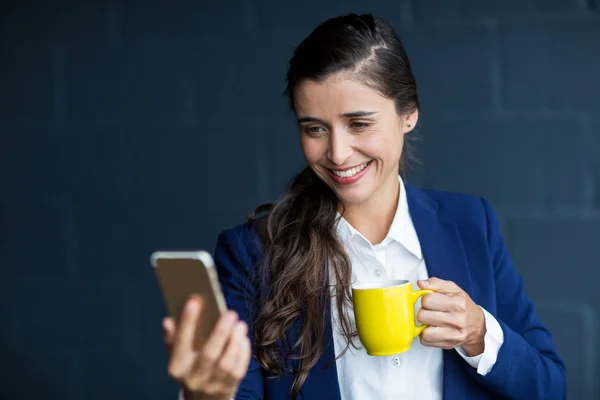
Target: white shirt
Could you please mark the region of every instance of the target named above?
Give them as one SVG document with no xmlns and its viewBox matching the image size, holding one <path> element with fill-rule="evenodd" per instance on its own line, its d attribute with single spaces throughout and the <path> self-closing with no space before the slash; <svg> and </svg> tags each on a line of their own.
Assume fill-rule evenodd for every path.
<svg viewBox="0 0 600 400">
<path fill-rule="evenodd" d="M 403 399 L 442 400 L 443 349 L 422 346 L 418 337 L 412 343 L 409 351 L 401 354 L 382 357 L 369 356 L 358 339 L 358 350 L 350 346 L 346 352 L 336 363 L 341 396 L 342 400 Z M 400 178 L 400 194 L 397 210 L 388 234 L 381 244 L 373 245 L 359 232 L 342 218 L 336 227 L 336 232 L 351 260 L 353 284 L 357 284 L 397 279 L 403 279 L 411 281 L 415 290 L 420 290 L 415 281 L 429 278 L 419 241 L 410 216 L 403 182 Z M 484 309 L 486 329 L 484 354 L 469 358 L 461 348 L 455 349 L 465 361 L 481 375 L 487 374 L 493 366 L 504 339 L 502 330 L 496 319 Z M 334 347 L 336 356 L 340 354 L 345 347 L 345 340 L 342 335 L 334 299 L 331 306 L 332 314 Z M 415 317 L 421 306 L 420 298 L 415 306 Z M 349 315 L 355 329 L 352 310 L 348 310 Z"/>
</svg>

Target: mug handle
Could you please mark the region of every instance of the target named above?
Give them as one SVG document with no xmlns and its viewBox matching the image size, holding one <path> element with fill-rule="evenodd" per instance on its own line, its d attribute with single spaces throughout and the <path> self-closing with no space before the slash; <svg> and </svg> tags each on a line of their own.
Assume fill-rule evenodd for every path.
<svg viewBox="0 0 600 400">
<path fill-rule="evenodd" d="M 434 293 L 434 291 L 433 290 L 423 289 L 425 290 L 420 290 L 412 292 L 412 302 L 413 308 L 418 298 L 426 294 Z M 415 338 L 420 335 L 427 326 L 428 325 L 422 324 L 424 325 L 416 326 L 415 324 L 415 329 L 413 335 Z"/>
</svg>

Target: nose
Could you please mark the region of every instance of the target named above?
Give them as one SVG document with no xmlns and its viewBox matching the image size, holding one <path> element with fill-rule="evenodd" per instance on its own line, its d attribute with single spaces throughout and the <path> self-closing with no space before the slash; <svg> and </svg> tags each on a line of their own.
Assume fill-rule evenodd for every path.
<svg viewBox="0 0 600 400">
<path fill-rule="evenodd" d="M 351 157 L 353 150 L 351 146 L 349 135 L 343 132 L 332 132 L 329 139 L 329 147 L 327 155 L 329 160 L 334 164 L 340 166 L 342 165 Z"/>
</svg>

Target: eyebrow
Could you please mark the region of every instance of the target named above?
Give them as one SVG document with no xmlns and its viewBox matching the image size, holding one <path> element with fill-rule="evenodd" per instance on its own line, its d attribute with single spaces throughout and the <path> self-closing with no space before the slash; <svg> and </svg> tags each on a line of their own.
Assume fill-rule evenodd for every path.
<svg viewBox="0 0 600 400">
<path fill-rule="evenodd" d="M 372 111 L 354 111 L 356 112 L 345 113 L 341 115 L 348 118 L 357 117 L 363 117 L 373 115 L 377 113 L 378 112 Z"/>
<path fill-rule="evenodd" d="M 375 111 L 355 111 L 353 112 L 345 113 L 341 115 L 342 117 L 349 118 L 363 117 L 373 115 L 378 113 Z M 318 122 L 323 123 L 325 122 L 321 119 L 315 117 L 307 116 L 298 119 L 298 123 Z"/>
</svg>

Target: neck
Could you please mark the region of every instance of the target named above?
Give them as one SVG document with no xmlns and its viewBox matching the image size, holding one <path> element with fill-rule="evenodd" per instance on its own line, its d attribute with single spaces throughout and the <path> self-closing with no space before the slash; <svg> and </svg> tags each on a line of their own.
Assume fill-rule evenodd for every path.
<svg viewBox="0 0 600 400">
<path fill-rule="evenodd" d="M 390 228 L 397 209 L 399 198 L 399 184 L 397 176 L 393 176 L 394 182 L 383 186 L 377 191 L 366 201 L 360 204 L 354 204 L 344 205 L 345 210 L 343 215 L 347 222 L 358 231 L 374 245 L 382 242 L 388 234 Z"/>
</svg>

